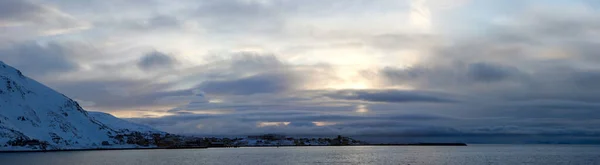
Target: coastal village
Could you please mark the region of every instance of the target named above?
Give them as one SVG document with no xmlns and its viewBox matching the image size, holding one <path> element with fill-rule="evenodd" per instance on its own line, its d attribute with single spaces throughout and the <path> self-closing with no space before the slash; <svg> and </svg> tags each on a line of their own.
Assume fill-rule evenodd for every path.
<svg viewBox="0 0 600 165">
<path fill-rule="evenodd" d="M 339 135 L 334 138 L 299 138 L 287 137 L 283 135 L 271 134 L 265 134 L 267 135 L 253 136 L 249 136 L 245 138 L 236 138 L 232 139 L 228 138 L 206 138 L 205 142 L 209 144 L 209 146 L 215 146 L 222 145 L 226 147 L 230 147 L 259 146 L 338 146 L 359 145 L 363 145 L 367 143 L 353 139 L 349 137 L 344 137 Z"/>
<path fill-rule="evenodd" d="M 274 147 L 283 146 L 340 146 L 363 145 L 367 144 L 367 143 L 347 137 L 339 136 L 332 138 L 300 138 L 288 137 L 284 135 L 272 134 L 268 134 L 262 135 L 232 138 L 202 137 L 186 136 L 167 134 L 160 135 L 159 134 L 152 136 L 147 136 L 137 135 L 125 136 L 127 140 L 123 140 L 122 142 L 128 144 L 137 144 L 137 145 L 150 147 L 155 146 L 159 148 L 168 148 L 172 149 L 181 148 L 203 148 L 226 147 L 265 147 L 270 146 Z M 110 146 L 110 144 L 104 143 L 103 146 Z"/>
</svg>

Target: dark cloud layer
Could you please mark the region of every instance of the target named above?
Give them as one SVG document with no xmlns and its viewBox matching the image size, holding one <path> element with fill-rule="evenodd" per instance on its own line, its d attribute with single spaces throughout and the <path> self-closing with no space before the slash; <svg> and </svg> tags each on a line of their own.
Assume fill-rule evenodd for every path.
<svg viewBox="0 0 600 165">
<path fill-rule="evenodd" d="M 519 73 L 518 69 L 514 68 L 495 65 L 488 64 L 484 63 L 475 63 L 469 65 L 467 70 L 467 75 L 472 79 L 475 81 L 482 82 L 495 82 L 500 81 L 519 74 Z"/>
<path fill-rule="evenodd" d="M 209 94 L 217 94 L 221 95 L 225 94 L 242 95 L 246 95 L 262 93 L 274 93 L 283 92 L 291 90 L 296 87 L 296 84 L 299 83 L 300 79 L 294 77 L 294 75 L 289 75 L 285 73 L 272 73 L 266 74 L 256 75 L 239 79 L 226 81 L 206 81 L 199 85 L 199 89 Z"/>
<path fill-rule="evenodd" d="M 137 64 L 139 68 L 146 70 L 154 70 L 159 69 L 170 68 L 174 66 L 177 62 L 174 58 L 167 54 L 161 52 L 155 51 L 154 51 L 144 55 Z"/>
<path fill-rule="evenodd" d="M 4 1 L 0 1 L 0 19 L 0 23 L 4 23 L 4 21 L 15 21 L 23 19 L 37 19 L 38 15 L 38 14 L 43 13 L 44 9 L 38 5 L 35 4 L 28 1 L 18 0 L 2 0 Z"/>
<path fill-rule="evenodd" d="M 32 42 L 27 42 L 25 43 L 15 44 L 7 48 L 0 48 L 0 55 L 2 56 L 2 60 L 11 65 L 21 70 L 26 74 L 33 76 L 46 75 L 46 74 L 67 72 L 76 70 L 80 67 L 71 59 L 72 55 L 69 48 L 63 47 L 63 45 L 56 43 L 51 43 L 43 44 Z"/>
<path fill-rule="evenodd" d="M 48 84 L 66 94 L 67 96 L 81 100 L 93 102 L 99 109 L 94 110 L 121 109 L 136 109 L 140 107 L 148 107 L 166 105 L 175 105 L 187 101 L 186 97 L 190 97 L 193 96 L 193 92 L 189 90 L 163 91 L 169 84 L 152 84 L 151 82 L 141 81 L 79 81 L 77 82 L 55 84 L 53 83 Z"/>
<path fill-rule="evenodd" d="M 340 91 L 328 96 L 337 99 L 354 100 L 358 100 L 376 102 L 403 103 L 414 102 L 425 102 L 438 103 L 455 102 L 449 98 L 445 98 L 439 94 L 421 91 L 411 91 L 389 90 L 378 90 L 366 91 Z"/>
</svg>

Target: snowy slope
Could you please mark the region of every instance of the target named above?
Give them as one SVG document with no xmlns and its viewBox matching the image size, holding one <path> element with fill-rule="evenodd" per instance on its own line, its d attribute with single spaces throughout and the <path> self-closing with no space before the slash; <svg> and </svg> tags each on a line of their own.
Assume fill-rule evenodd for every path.
<svg viewBox="0 0 600 165">
<path fill-rule="evenodd" d="M 82 109 L 77 102 L 23 75 L 18 70 L 7 65 L 0 61 L 0 150 L 4 151 L 9 150 L 34 150 L 43 148 L 50 149 L 70 149 L 101 148 L 102 142 L 111 144 L 111 149 L 120 145 L 131 147 L 125 143 L 123 139 L 116 139 L 115 136 L 134 132 L 148 133 L 153 132 L 160 132 L 153 129 L 124 121 L 107 114 L 92 113 L 93 115 Z"/>
<path fill-rule="evenodd" d="M 102 122 L 103 123 L 110 128 L 117 130 L 121 132 L 128 132 L 133 131 L 144 132 L 159 133 L 163 133 L 160 131 L 145 125 L 130 122 L 116 117 L 107 113 L 91 111 L 88 111 L 88 114 L 95 119 Z"/>
</svg>

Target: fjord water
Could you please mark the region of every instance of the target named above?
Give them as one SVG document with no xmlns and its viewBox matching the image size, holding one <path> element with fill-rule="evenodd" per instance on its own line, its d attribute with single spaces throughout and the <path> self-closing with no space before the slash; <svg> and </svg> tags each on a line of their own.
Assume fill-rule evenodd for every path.
<svg viewBox="0 0 600 165">
<path fill-rule="evenodd" d="M 227 148 L 176 150 L 132 150 L 110 151 L 85 151 L 63 152 L 33 153 L 0 153 L 0 164 L 13 165 L 58 165 L 81 164 L 93 165 L 114 164 L 149 165 L 153 164 L 164 165 L 187 164 L 242 164 L 246 165 L 259 164 L 372 164 L 493 164 L 581 164 L 589 165 L 600 164 L 600 146 L 587 145 L 473 145 L 465 147 L 408 146 L 371 146 L 349 147 L 292 147 L 270 148 Z"/>
</svg>

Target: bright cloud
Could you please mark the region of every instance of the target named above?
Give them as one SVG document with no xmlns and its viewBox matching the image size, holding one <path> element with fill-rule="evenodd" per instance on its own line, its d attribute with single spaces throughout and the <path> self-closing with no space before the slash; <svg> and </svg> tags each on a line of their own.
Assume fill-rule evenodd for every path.
<svg viewBox="0 0 600 165">
<path fill-rule="evenodd" d="M 259 122 L 257 125 L 257 127 L 277 127 L 286 126 L 290 124 L 292 122 Z"/>
</svg>

